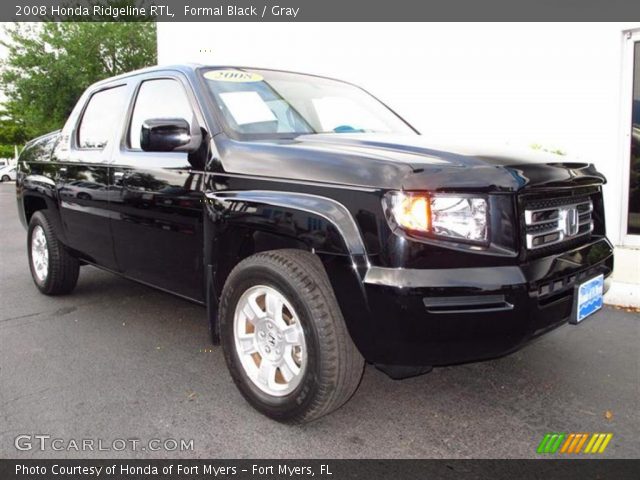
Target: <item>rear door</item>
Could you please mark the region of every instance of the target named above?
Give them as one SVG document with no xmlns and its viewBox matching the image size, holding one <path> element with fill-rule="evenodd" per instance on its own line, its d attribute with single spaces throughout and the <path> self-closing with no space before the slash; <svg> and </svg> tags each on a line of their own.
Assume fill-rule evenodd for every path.
<svg viewBox="0 0 640 480">
<path fill-rule="evenodd" d="M 86 260 L 115 270 L 116 264 L 112 246 L 109 203 L 112 192 L 110 188 L 110 169 L 109 164 L 114 145 L 117 141 L 117 132 L 122 123 L 125 112 L 126 102 L 129 93 L 127 83 L 102 88 L 91 94 L 74 129 L 70 132 L 69 149 L 57 149 L 55 158 L 58 168 L 56 186 L 60 203 L 60 213 L 68 246 L 80 253 Z"/>
<path fill-rule="evenodd" d="M 192 168 L 187 152 L 145 152 L 140 149 L 140 128 L 145 120 L 156 118 L 183 118 L 191 123 L 197 116 L 200 125 L 204 125 L 187 82 L 177 75 L 142 77 L 137 87 L 119 147 L 114 153 L 113 174 L 113 188 L 119 191 L 118 201 L 111 201 L 114 247 L 119 267 L 127 276 L 198 301 L 203 301 L 203 219 L 202 186 L 204 171 Z"/>
</svg>

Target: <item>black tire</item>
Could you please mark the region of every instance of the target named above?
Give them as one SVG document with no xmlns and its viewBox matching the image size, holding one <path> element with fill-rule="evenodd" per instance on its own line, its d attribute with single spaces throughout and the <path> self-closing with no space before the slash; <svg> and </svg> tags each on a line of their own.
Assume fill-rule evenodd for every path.
<svg viewBox="0 0 640 480">
<path fill-rule="evenodd" d="M 0 181 L 5 182 L 7 182 L 11 180 L 11 178 L 9 176 L 6 175 L 2 176 L 2 177 Z"/>
<path fill-rule="evenodd" d="M 300 250 L 278 250 L 256 254 L 240 262 L 229 275 L 222 292 L 219 313 L 221 340 L 226 362 L 232 377 L 239 390 L 251 405 L 266 416 L 278 421 L 288 423 L 304 423 L 315 420 L 339 408 L 351 397 L 359 385 L 364 367 L 364 360 L 350 336 L 323 266 L 316 255 Z M 296 388 L 287 396 L 275 396 L 267 394 L 257 387 L 247 374 L 239 358 L 234 337 L 234 317 L 237 304 L 244 292 L 257 285 L 265 285 L 275 289 L 284 296 L 296 312 L 303 330 L 307 353 L 306 367 Z"/>
<path fill-rule="evenodd" d="M 79 274 L 79 261 L 69 253 L 57 237 L 45 211 L 37 211 L 32 216 L 29 223 L 27 244 L 30 270 L 35 284 L 41 293 L 48 295 L 60 295 L 70 293 L 76 286 Z M 32 252 L 32 246 L 34 231 L 38 227 L 42 229 L 46 242 L 46 249 L 48 253 L 48 265 L 44 278 L 39 278 L 35 268 Z"/>
</svg>

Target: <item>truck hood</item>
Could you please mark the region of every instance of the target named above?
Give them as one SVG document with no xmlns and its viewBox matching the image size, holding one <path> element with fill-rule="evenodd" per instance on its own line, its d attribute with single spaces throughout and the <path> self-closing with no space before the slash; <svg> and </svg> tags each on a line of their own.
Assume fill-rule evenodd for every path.
<svg viewBox="0 0 640 480">
<path fill-rule="evenodd" d="M 298 135 L 295 139 L 240 142 L 228 139 L 219 144 L 222 162 L 226 172 L 275 177 L 296 180 L 388 189 L 429 190 L 517 191 L 522 189 L 601 184 L 606 180 L 591 164 L 564 161 L 564 157 L 531 150 L 473 148 L 462 145 L 434 145 L 419 135 L 341 134 Z"/>
</svg>

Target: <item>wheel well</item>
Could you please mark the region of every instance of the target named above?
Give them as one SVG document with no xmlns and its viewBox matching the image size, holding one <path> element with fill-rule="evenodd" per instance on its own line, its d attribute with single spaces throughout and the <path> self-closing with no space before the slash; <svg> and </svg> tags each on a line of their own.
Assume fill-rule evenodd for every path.
<svg viewBox="0 0 640 480">
<path fill-rule="evenodd" d="M 284 249 L 297 249 L 307 251 L 312 250 L 305 243 L 297 239 L 283 235 L 260 231 L 255 231 L 234 238 L 230 241 L 235 245 L 224 249 L 225 254 L 218 257 L 216 272 L 217 277 L 216 282 L 218 295 L 221 294 L 226 279 L 236 265 L 251 255 L 261 252 Z"/>
<path fill-rule="evenodd" d="M 285 249 L 291 249 L 309 252 L 310 248 L 302 242 L 291 237 L 263 232 L 254 232 L 254 234 L 240 237 L 234 237 L 235 249 L 232 254 L 220 255 L 214 260 L 215 268 L 213 264 L 206 265 L 206 300 L 211 337 L 214 344 L 219 344 L 219 327 L 217 317 L 219 300 L 225 283 L 233 268 L 249 256 L 260 252 Z M 223 249 L 228 252 L 227 248 Z M 227 246 L 226 242 L 223 246 Z"/>
<path fill-rule="evenodd" d="M 29 223 L 30 219 L 35 212 L 41 210 L 46 209 L 47 207 L 46 201 L 42 198 L 34 196 L 26 196 L 24 199 L 24 205 L 26 222 Z"/>
</svg>

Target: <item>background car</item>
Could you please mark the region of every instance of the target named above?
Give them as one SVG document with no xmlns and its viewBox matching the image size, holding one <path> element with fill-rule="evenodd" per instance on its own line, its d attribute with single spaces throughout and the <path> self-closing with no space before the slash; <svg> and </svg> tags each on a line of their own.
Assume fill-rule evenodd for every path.
<svg viewBox="0 0 640 480">
<path fill-rule="evenodd" d="M 0 168 L 0 181 L 2 182 L 15 181 L 16 179 L 16 167 L 14 166 L 6 166 L 2 168 Z"/>
</svg>

